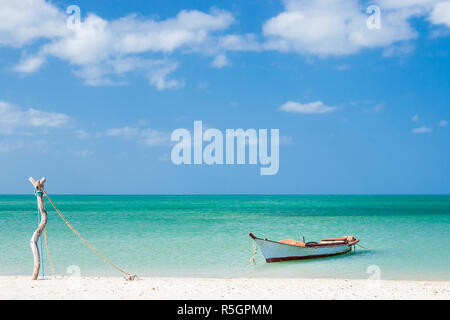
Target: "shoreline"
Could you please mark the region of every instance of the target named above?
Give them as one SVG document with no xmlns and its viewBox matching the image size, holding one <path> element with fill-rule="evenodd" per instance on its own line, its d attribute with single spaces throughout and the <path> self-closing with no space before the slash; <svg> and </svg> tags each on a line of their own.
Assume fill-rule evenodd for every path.
<svg viewBox="0 0 450 320">
<path fill-rule="evenodd" d="M 386 280 L 320 279 L 256 278 L 233 278 L 229 279 L 209 278 L 150 278 L 146 277 L 133 281 L 126 281 L 120 277 L 59 277 L 55 279 L 50 277 L 32 282 L 29 276 L 0 276 L 0 300 L 30 299 L 35 300 L 45 299 L 69 300 L 114 299 L 125 300 L 129 299 L 180 300 L 212 299 L 229 300 L 254 299 L 261 300 L 366 300 L 379 299 L 395 300 L 404 299 L 410 300 L 423 299 L 429 299 L 450 300 L 450 280 Z"/>
</svg>

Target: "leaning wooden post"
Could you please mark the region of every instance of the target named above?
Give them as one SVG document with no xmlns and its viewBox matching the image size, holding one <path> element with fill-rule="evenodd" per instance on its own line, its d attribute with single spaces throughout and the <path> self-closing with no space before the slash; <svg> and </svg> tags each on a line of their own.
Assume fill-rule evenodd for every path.
<svg viewBox="0 0 450 320">
<path fill-rule="evenodd" d="M 44 230 L 45 230 L 47 222 L 47 213 L 45 209 L 44 195 L 43 191 L 44 185 L 46 179 L 42 178 L 36 182 L 31 176 L 28 180 L 35 186 L 35 193 L 37 200 L 38 207 L 41 215 L 41 220 L 39 225 L 33 234 L 30 240 L 30 244 L 32 251 L 34 259 L 34 265 L 32 277 L 32 280 L 37 280 L 40 268 L 41 263 L 40 258 L 38 247 L 38 242 L 41 235 Z"/>
</svg>

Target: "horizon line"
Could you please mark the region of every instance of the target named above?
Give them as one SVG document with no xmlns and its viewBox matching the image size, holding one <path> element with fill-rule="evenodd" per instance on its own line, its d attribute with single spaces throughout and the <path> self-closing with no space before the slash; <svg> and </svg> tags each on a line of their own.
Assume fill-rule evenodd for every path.
<svg viewBox="0 0 450 320">
<path fill-rule="evenodd" d="M 84 193 L 52 193 L 52 195 L 83 196 L 450 196 L 450 193 L 282 193 L 278 194 L 274 193 L 273 194 L 259 193 L 172 193 L 147 193 L 138 194 L 126 193 L 94 193 L 90 194 Z M 20 196 L 33 195 L 33 193 L 0 193 L 0 196 Z"/>
</svg>

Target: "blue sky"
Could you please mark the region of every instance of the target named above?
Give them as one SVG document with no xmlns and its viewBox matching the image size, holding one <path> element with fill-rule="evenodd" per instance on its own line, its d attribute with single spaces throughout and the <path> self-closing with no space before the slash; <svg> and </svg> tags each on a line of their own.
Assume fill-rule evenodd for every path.
<svg viewBox="0 0 450 320">
<path fill-rule="evenodd" d="M 382 0 L 369 2 L 352 0 L 313 1 L 297 0 L 275 1 L 56 1 L 32 0 L 27 7 L 21 1 L 3 0 L 0 7 L 0 193 L 30 193 L 29 176 L 46 176 L 50 193 L 121 194 L 262 193 L 266 194 L 393 193 L 450 193 L 449 109 L 450 93 L 450 2 L 439 0 Z M 275 176 L 261 176 L 256 165 L 175 166 L 170 160 L 170 133 L 177 128 L 193 129 L 193 120 L 202 120 L 205 126 L 222 130 L 229 128 L 276 128 L 280 130 L 280 170 Z M 366 25 L 368 4 L 376 4 L 381 10 L 381 30 L 369 30 Z M 81 10 L 81 23 L 76 29 L 67 27 L 66 7 L 76 4 Z M 288 113 L 279 108 L 288 102 L 294 107 Z"/>
</svg>

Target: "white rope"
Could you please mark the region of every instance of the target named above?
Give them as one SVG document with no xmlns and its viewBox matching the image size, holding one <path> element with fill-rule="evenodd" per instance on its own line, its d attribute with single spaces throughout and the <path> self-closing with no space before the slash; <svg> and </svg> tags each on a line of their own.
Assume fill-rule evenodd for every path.
<svg viewBox="0 0 450 320">
<path fill-rule="evenodd" d="M 253 240 L 253 252 L 252 256 L 249 261 L 251 263 L 255 264 L 255 257 L 257 253 L 257 245 L 255 240 Z"/>
<path fill-rule="evenodd" d="M 42 188 L 42 191 L 49 201 L 58 214 L 64 221 L 67 225 L 80 239 L 81 241 L 97 255 L 104 260 L 105 263 L 109 264 L 109 265 L 125 275 L 125 279 L 129 281 L 131 280 L 140 279 L 135 275 L 131 274 L 128 272 L 120 268 L 114 264 L 108 259 L 94 248 L 87 240 L 83 238 L 80 234 L 68 221 L 64 216 L 58 209 L 49 196 L 46 191 Z"/>
</svg>

